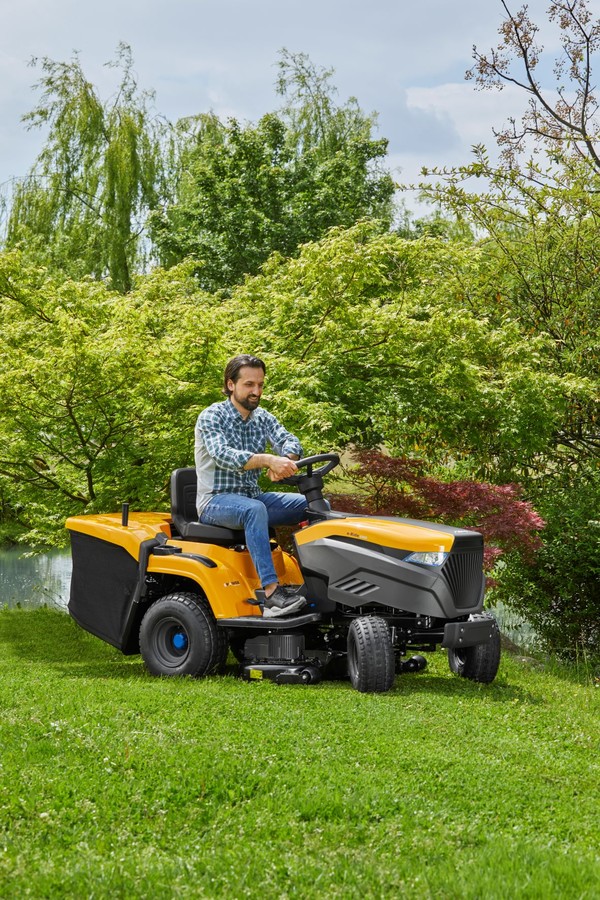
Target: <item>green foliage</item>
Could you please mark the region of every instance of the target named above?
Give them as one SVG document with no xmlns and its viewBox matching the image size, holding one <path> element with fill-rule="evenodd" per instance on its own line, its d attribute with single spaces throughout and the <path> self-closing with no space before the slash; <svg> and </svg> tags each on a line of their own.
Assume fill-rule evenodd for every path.
<svg viewBox="0 0 600 900">
<path fill-rule="evenodd" d="M 598 302 L 598 260 L 600 253 L 597 177 L 586 162 L 575 162 L 567 156 L 544 171 L 536 162 L 523 170 L 492 166 L 482 148 L 477 149 L 475 163 L 445 174 L 445 180 L 425 191 L 479 231 L 479 290 L 468 297 L 474 313 L 489 323 L 491 331 L 513 329 L 513 347 L 528 345 L 525 352 L 539 354 L 547 390 L 537 391 L 532 371 L 520 373 L 514 396 L 517 406 L 506 394 L 496 411 L 517 438 L 520 428 L 531 426 L 539 442 L 532 440 L 527 452 L 517 439 L 512 453 L 500 459 L 495 473 L 521 481 L 547 523 L 542 548 L 533 567 L 514 560 L 499 574 L 497 592 L 508 605 L 525 616 L 549 648 L 564 654 L 597 648 L 600 601 L 598 590 L 598 536 L 593 522 L 598 518 L 597 472 L 600 455 L 600 306 Z M 470 185 L 473 176 L 484 177 L 489 187 L 477 194 Z M 468 406 L 454 411 L 453 420 L 467 412 Z M 469 434 L 474 424 L 474 419 L 464 421 Z M 453 339 L 453 352 L 459 349 Z"/>
<path fill-rule="evenodd" d="M 597 517 L 600 506 L 600 479 L 596 470 L 581 473 L 575 480 L 571 473 L 557 474 L 552 478 L 552 484 L 544 484 L 537 502 L 548 522 L 542 537 L 542 548 L 531 565 L 519 566 L 512 561 L 503 572 L 495 593 L 510 607 L 526 617 L 546 647 L 565 657 L 574 658 L 579 654 L 596 657 L 600 646 L 600 522 Z"/>
<path fill-rule="evenodd" d="M 0 481 L 18 521 L 28 529 L 28 540 L 60 541 L 64 519 L 69 513 L 113 509 L 124 499 L 143 508 L 164 504 L 169 471 L 178 464 L 186 464 L 191 457 L 192 409 L 211 400 L 220 376 L 209 351 L 220 330 L 220 309 L 198 293 L 192 278 L 183 269 L 149 276 L 135 293 L 125 297 L 92 280 L 57 282 L 44 270 L 24 266 L 19 252 L 13 251 L 0 257 L 0 298 L 3 314 L 3 329 L 0 338 L 0 388 L 2 392 Z"/>
<path fill-rule="evenodd" d="M 168 266 L 190 256 L 198 262 L 198 279 L 205 289 L 215 291 L 242 282 L 246 274 L 255 274 L 274 250 L 286 256 L 294 254 L 300 244 L 320 238 L 331 226 L 350 226 L 363 216 L 382 217 L 382 229 L 391 224 L 393 181 L 380 165 L 386 153 L 387 141 L 372 139 L 373 118 L 364 115 L 353 98 L 345 107 L 336 106 L 329 72 L 318 72 L 304 55 L 284 54 L 280 62 L 279 90 L 288 102 L 282 113 L 264 115 L 257 124 L 241 124 L 233 118 L 226 125 L 210 113 L 180 123 L 180 156 L 175 203 L 151 216 L 151 233 L 162 263 Z"/>
<path fill-rule="evenodd" d="M 113 288 L 124 293 L 130 289 L 133 276 L 147 249 L 144 245 L 144 220 L 148 209 L 156 204 L 161 188 L 164 128 L 151 108 L 152 95 L 138 90 L 133 71 L 130 47 L 121 43 L 113 66 L 121 72 L 121 79 L 116 95 L 104 104 L 94 87 L 86 78 L 77 55 L 67 64 L 45 58 L 41 60 L 42 77 L 37 87 L 42 91 L 39 105 L 23 118 L 29 128 L 48 128 L 47 141 L 30 174 L 16 188 L 7 224 L 6 247 L 23 246 L 34 261 L 77 278 L 90 274 L 97 278 L 110 277 Z"/>
<path fill-rule="evenodd" d="M 470 458 L 473 471 L 512 470 L 515 460 L 535 459 L 545 448 L 564 412 L 565 396 L 573 387 L 568 373 L 561 377 L 547 370 L 547 338 L 525 337 L 509 319 L 493 324 L 469 308 L 479 288 L 479 255 L 473 247 L 434 239 L 404 240 L 393 234 L 380 234 L 371 223 L 360 223 L 350 229 L 337 229 L 321 241 L 303 247 L 295 260 L 272 258 L 260 276 L 234 291 L 239 325 L 259 342 L 267 358 L 276 361 L 276 371 L 269 384 L 275 406 L 300 433 L 308 429 L 321 445 L 343 445 L 349 442 L 371 447 L 383 442 L 397 453 L 426 452 L 430 459 Z"/>
<path fill-rule="evenodd" d="M 437 898 L 594 897 L 598 886 L 597 801 L 600 691 L 564 670 L 549 670 L 504 656 L 497 680 L 485 687 L 451 675 L 444 653 L 429 654 L 430 668 L 423 675 L 399 675 L 389 695 L 359 694 L 341 681 L 306 687 L 243 682 L 229 675 L 201 680 L 150 678 L 138 657 L 128 657 L 82 631 L 66 615 L 50 611 L 0 610 L 0 896 L 59 898 L 256 898 L 281 898 L 418 897 Z"/>
<path fill-rule="evenodd" d="M 313 152 L 316 159 L 321 161 L 347 149 L 348 145 L 361 140 L 370 141 L 372 131 L 377 121 L 377 114 L 364 115 L 355 97 L 350 97 L 344 106 L 338 106 L 336 100 L 337 90 L 332 83 L 334 70 L 315 66 L 306 54 L 291 52 L 284 48 L 280 53 L 278 65 L 277 91 L 284 101 L 281 113 L 286 125 L 286 132 L 290 146 L 297 156 Z M 383 141 L 384 148 L 387 142 Z"/>
<path fill-rule="evenodd" d="M 514 461 L 539 456 L 561 418 L 572 379 L 548 373 L 545 339 L 522 339 L 512 323 L 493 327 L 463 306 L 462 297 L 478 289 L 478 258 L 471 247 L 428 238 L 407 241 L 365 222 L 349 229 L 334 229 L 324 240 L 303 246 L 295 259 L 271 258 L 262 275 L 248 280 L 225 302 L 199 292 L 189 267 L 155 272 L 138 280 L 133 291 L 124 297 L 93 281 L 59 281 L 42 269 L 27 267 L 17 251 L 0 256 L 0 291 L 4 312 L 0 382 L 6 398 L 0 421 L 4 442 L 1 472 L 6 491 L 26 527 L 56 534 L 67 512 L 112 509 L 124 498 L 147 508 L 162 502 L 169 471 L 190 461 L 193 424 L 200 408 L 218 397 L 225 359 L 243 350 L 261 354 L 268 364 L 266 405 L 300 436 L 306 449 L 319 451 L 353 442 L 364 447 L 383 443 L 399 453 L 419 453 L 439 462 L 462 460 L 472 474 L 492 469 L 510 471 Z"/>
<path fill-rule="evenodd" d="M 594 19 L 587 1 L 555 2 L 548 5 L 549 26 L 556 26 L 562 51 L 554 68 L 558 89 L 553 95 L 544 91 L 538 72 L 543 65 L 543 49 L 538 43 L 538 28 L 524 7 L 514 14 L 503 1 L 506 16 L 500 29 L 501 44 L 486 55 L 474 50 L 475 65 L 469 74 L 482 87 L 502 87 L 507 82 L 525 89 L 530 102 L 519 126 L 514 119 L 496 133 L 501 150 L 501 164 L 492 164 L 484 147 L 477 147 L 471 165 L 425 173 L 438 181 L 421 184 L 423 194 L 477 233 L 480 258 L 480 290 L 469 297 L 472 310 L 496 328 L 509 323 L 519 337 L 541 348 L 548 381 L 562 396 L 546 397 L 538 413 L 539 397 L 523 388 L 518 403 L 524 419 L 546 418 L 544 437 L 534 453 L 508 460 L 547 523 L 542 546 L 534 565 L 523 565 L 514 559 L 502 570 L 496 590 L 501 598 L 530 621 L 547 647 L 564 654 L 597 651 L 600 596 L 598 589 L 598 464 L 600 456 L 600 306 L 598 302 L 598 270 L 600 222 L 597 100 L 594 91 L 593 63 L 600 47 L 600 20 Z"/>
<path fill-rule="evenodd" d="M 588 167 L 570 164 L 553 175 L 554 182 L 535 187 L 517 170 L 492 167 L 483 149 L 478 149 L 476 163 L 445 175 L 447 180 L 427 189 L 427 193 L 476 225 L 480 232 L 481 286 L 479 293 L 471 299 L 471 306 L 494 325 L 509 321 L 525 340 L 545 343 L 545 357 L 549 372 L 562 379 L 568 374 L 572 385 L 563 398 L 566 402 L 554 429 L 542 469 L 550 456 L 555 464 L 585 465 L 600 454 L 600 437 L 597 399 L 600 394 L 600 309 L 597 296 L 600 208 Z M 469 189 L 469 180 L 476 172 L 485 176 L 491 187 L 479 195 Z"/>
</svg>

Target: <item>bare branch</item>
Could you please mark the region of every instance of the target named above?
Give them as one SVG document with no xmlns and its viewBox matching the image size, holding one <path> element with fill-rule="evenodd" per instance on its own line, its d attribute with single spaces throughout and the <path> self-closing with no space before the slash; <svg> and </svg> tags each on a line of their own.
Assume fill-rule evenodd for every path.
<svg viewBox="0 0 600 900">
<path fill-rule="evenodd" d="M 592 72 L 592 57 L 600 47 L 600 20 L 593 21 L 587 0 L 552 0 L 547 17 L 559 28 L 562 53 L 554 62 L 553 70 L 556 80 L 554 100 L 551 88 L 544 89 L 536 73 L 543 56 L 543 48 L 535 42 L 540 28 L 529 19 L 526 5 L 513 14 L 505 0 L 500 0 L 507 16 L 499 29 L 501 40 L 500 46 L 484 54 L 473 48 L 474 65 L 465 76 L 474 80 L 479 88 L 502 87 L 509 84 L 518 87 L 529 96 L 529 108 L 521 117 L 522 127 L 518 129 L 513 118 L 496 135 L 504 157 L 512 164 L 516 153 L 533 149 L 526 145 L 527 138 L 532 138 L 535 145 L 557 150 L 562 155 L 571 155 L 590 161 L 596 171 L 600 173 L 600 154 L 598 147 L 600 128 L 597 121 L 598 103 L 595 97 Z M 569 83 L 562 84 L 565 76 Z"/>
</svg>

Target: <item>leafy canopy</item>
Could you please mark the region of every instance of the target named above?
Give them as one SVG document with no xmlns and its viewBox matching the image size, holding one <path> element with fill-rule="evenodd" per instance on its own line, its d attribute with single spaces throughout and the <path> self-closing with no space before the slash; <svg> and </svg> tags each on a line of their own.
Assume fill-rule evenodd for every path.
<svg viewBox="0 0 600 900">
<path fill-rule="evenodd" d="M 337 106 L 331 79 L 332 72 L 316 69 L 305 55 L 281 52 L 278 88 L 286 103 L 281 112 L 264 115 L 257 124 L 243 124 L 232 118 L 225 124 L 212 114 L 204 114 L 180 123 L 179 159 L 175 201 L 164 210 L 154 212 L 151 221 L 151 232 L 163 264 L 169 265 L 189 257 L 197 261 L 199 282 L 210 291 L 231 287 L 249 274 L 256 274 L 273 251 L 292 256 L 301 244 L 320 238 L 332 226 L 349 226 L 365 216 L 382 218 L 382 229 L 390 225 L 392 214 L 393 181 L 380 165 L 386 154 L 387 141 L 373 139 L 374 117 L 365 115 L 353 98 L 345 106 Z"/>
</svg>

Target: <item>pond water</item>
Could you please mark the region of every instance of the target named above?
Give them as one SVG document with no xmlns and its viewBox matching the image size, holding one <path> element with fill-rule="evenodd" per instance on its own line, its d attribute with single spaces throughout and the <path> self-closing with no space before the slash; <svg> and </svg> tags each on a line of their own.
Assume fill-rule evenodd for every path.
<svg viewBox="0 0 600 900">
<path fill-rule="evenodd" d="M 47 606 L 66 610 L 69 596 L 71 572 L 71 560 L 69 551 L 55 550 L 37 554 L 22 548 L 2 548 L 0 552 L 0 606 L 31 608 Z"/>
</svg>

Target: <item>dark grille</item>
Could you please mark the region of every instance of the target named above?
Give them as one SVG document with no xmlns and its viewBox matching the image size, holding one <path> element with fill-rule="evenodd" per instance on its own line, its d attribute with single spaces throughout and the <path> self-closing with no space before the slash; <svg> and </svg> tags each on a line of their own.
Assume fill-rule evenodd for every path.
<svg viewBox="0 0 600 900">
<path fill-rule="evenodd" d="M 442 569 L 443 574 L 449 585 L 457 608 L 470 608 L 476 605 L 479 599 L 482 583 L 483 548 L 482 549 L 451 553 Z"/>
<path fill-rule="evenodd" d="M 352 577 L 347 577 L 336 582 L 332 587 L 345 592 L 350 593 L 356 596 L 362 597 L 378 589 L 378 587 L 366 581 Z"/>
</svg>

